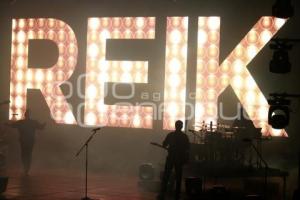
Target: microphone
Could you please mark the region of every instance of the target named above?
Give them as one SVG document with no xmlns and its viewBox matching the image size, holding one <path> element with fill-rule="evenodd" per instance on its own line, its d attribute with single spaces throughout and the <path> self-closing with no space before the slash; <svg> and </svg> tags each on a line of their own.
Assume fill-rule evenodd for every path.
<svg viewBox="0 0 300 200">
<path fill-rule="evenodd" d="M 94 132 L 95 132 L 101 129 L 101 127 L 99 127 L 91 130 Z"/>
</svg>

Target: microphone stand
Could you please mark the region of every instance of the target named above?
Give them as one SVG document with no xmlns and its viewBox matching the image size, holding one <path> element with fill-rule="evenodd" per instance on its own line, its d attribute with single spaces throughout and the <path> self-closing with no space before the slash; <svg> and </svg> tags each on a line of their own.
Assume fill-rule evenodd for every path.
<svg viewBox="0 0 300 200">
<path fill-rule="evenodd" d="M 85 155 L 86 153 L 85 158 L 85 197 L 81 198 L 81 200 L 93 200 L 87 196 L 87 192 L 88 174 L 87 175 L 88 171 L 88 147 L 89 143 L 97 132 L 97 130 L 101 130 L 99 129 L 95 129 L 91 131 L 93 132 L 82 146 L 78 151 L 76 154 L 76 157 L 78 157 L 84 148 L 85 150 Z"/>
</svg>

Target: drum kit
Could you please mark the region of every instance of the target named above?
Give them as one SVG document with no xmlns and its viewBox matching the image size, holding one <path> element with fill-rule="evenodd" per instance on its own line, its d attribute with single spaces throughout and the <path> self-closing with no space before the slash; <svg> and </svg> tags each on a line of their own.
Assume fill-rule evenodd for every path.
<svg viewBox="0 0 300 200">
<path fill-rule="evenodd" d="M 208 124 L 204 122 L 194 126 L 194 129 L 189 129 L 191 136 L 192 147 L 191 151 L 193 151 L 193 146 L 196 152 L 190 152 L 194 155 L 201 155 L 199 160 L 214 161 L 236 161 L 242 163 L 246 162 L 249 164 L 252 162 L 251 147 L 246 141 L 251 141 L 261 142 L 262 138 L 261 136 L 260 129 L 252 128 L 241 126 L 233 126 L 219 123 L 215 124 L 211 122 Z"/>
<path fill-rule="evenodd" d="M 189 129 L 189 132 L 192 133 L 193 137 L 193 143 L 198 144 L 204 144 L 208 142 L 209 142 L 209 140 L 214 138 L 218 139 L 235 139 L 237 138 L 239 133 L 247 128 L 245 127 L 235 126 L 231 126 L 226 124 L 222 124 L 220 123 L 214 124 L 211 122 L 208 124 L 204 122 L 203 122 L 199 125 L 194 125 L 194 129 Z"/>
</svg>

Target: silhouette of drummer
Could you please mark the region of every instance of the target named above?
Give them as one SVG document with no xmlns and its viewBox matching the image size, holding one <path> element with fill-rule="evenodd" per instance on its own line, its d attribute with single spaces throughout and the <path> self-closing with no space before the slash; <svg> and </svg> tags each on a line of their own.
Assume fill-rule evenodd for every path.
<svg viewBox="0 0 300 200">
<path fill-rule="evenodd" d="M 175 122 L 175 131 L 168 134 L 163 142 L 163 147 L 168 149 L 168 155 L 166 159 L 165 168 L 165 169 L 162 181 L 160 195 L 159 193 L 158 198 L 159 200 L 163 200 L 167 189 L 167 185 L 173 168 L 175 168 L 176 182 L 175 199 L 178 200 L 180 197 L 181 184 L 182 176 L 182 169 L 184 164 L 188 161 L 190 144 L 187 135 L 182 132 L 181 130 L 183 127 L 183 122 L 179 120 Z"/>
<path fill-rule="evenodd" d="M 19 138 L 21 150 L 21 157 L 23 165 L 24 173 L 24 175 L 28 175 L 30 168 L 31 164 L 33 147 L 35 142 L 35 131 L 44 129 L 46 123 L 41 123 L 36 120 L 31 119 L 30 114 L 30 110 L 26 110 L 24 117 L 24 119 L 20 120 L 17 121 L 6 125 L 10 126 L 10 127 L 18 129 L 19 134 Z"/>
</svg>

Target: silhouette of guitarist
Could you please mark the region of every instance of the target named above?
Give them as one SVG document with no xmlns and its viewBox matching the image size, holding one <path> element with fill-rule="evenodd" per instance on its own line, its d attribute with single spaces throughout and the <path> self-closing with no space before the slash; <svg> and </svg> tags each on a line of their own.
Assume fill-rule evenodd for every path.
<svg viewBox="0 0 300 200">
<path fill-rule="evenodd" d="M 175 122 L 175 131 L 168 134 L 163 142 L 162 146 L 168 150 L 168 155 L 166 159 L 164 174 L 162 179 L 161 190 L 159 195 L 158 196 L 158 200 L 163 200 L 165 196 L 165 193 L 167 189 L 167 185 L 173 168 L 175 168 L 176 182 L 175 200 L 178 200 L 180 197 L 181 184 L 182 176 L 182 169 L 184 164 L 188 161 L 189 149 L 190 147 L 189 140 L 186 134 L 184 134 L 181 130 L 183 127 L 183 122 L 179 120 Z"/>
</svg>

